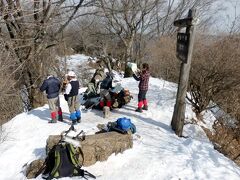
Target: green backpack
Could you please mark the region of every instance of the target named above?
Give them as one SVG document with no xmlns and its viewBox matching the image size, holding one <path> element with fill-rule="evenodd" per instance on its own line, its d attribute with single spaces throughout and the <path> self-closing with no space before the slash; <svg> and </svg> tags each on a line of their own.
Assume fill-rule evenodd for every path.
<svg viewBox="0 0 240 180">
<path fill-rule="evenodd" d="M 96 179 L 96 177 L 90 173 L 82 169 L 80 165 L 79 164 L 77 156 L 76 158 L 76 153 L 75 149 L 72 144 L 68 143 L 60 143 L 56 145 L 49 151 L 49 152 L 47 157 L 45 161 L 46 167 L 44 172 L 43 173 L 42 177 L 45 179 L 49 180 L 54 178 L 69 177 L 77 176 L 81 176 L 87 179 L 86 176 Z"/>
</svg>

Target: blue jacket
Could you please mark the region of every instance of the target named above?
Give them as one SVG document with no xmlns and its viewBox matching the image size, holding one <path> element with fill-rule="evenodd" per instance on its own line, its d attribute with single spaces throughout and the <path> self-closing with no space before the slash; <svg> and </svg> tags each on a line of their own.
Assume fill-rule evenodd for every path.
<svg viewBox="0 0 240 180">
<path fill-rule="evenodd" d="M 45 80 L 44 81 L 41 87 L 40 86 L 40 91 L 46 91 L 47 95 L 47 98 L 50 99 L 55 98 L 59 95 L 60 87 L 60 81 L 56 78 L 52 76 L 47 79 Z"/>
</svg>

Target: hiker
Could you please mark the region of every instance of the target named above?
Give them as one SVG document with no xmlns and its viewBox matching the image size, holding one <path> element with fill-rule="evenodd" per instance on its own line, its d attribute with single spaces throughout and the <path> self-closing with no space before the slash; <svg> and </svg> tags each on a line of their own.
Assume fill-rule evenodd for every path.
<svg viewBox="0 0 240 180">
<path fill-rule="evenodd" d="M 146 94 L 148 90 L 149 78 L 150 77 L 149 66 L 147 63 L 143 63 L 142 66 L 142 70 L 136 74 L 133 74 L 134 79 L 138 81 L 140 81 L 139 84 L 138 102 L 138 108 L 135 110 L 138 112 L 142 112 L 142 110 L 148 110 L 147 100 L 146 98 Z"/>
<path fill-rule="evenodd" d="M 70 119 L 71 119 L 73 124 L 80 123 L 81 119 L 80 105 L 80 101 L 79 97 L 78 92 L 80 85 L 79 81 L 76 79 L 76 75 L 73 71 L 69 71 L 67 75 L 69 83 L 67 84 L 66 89 L 64 95 L 65 100 L 67 101 L 70 113 Z"/>
<path fill-rule="evenodd" d="M 108 72 L 106 74 L 106 78 L 104 79 L 103 80 L 100 85 L 100 95 L 101 99 L 99 104 L 101 109 L 102 108 L 103 108 L 105 104 L 105 99 L 106 101 L 106 107 L 107 105 L 110 109 L 111 107 L 111 96 L 109 92 L 110 89 L 112 89 L 112 79 L 113 79 L 112 75 Z"/>
<path fill-rule="evenodd" d="M 51 112 L 51 121 L 50 119 L 49 123 L 56 123 L 57 121 L 57 113 L 58 115 L 58 121 L 63 121 L 62 112 L 60 105 L 59 95 L 60 87 L 60 82 L 57 78 L 52 75 L 49 75 L 44 81 L 40 88 L 41 93 L 42 92 L 46 91 L 49 107 L 49 108 Z"/>
</svg>

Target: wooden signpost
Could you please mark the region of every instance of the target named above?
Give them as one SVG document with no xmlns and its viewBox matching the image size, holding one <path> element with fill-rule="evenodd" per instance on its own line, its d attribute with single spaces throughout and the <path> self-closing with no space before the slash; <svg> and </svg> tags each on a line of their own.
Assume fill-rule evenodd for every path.
<svg viewBox="0 0 240 180">
<path fill-rule="evenodd" d="M 174 25 L 180 28 L 186 28 L 186 29 L 185 33 L 180 33 L 180 31 L 177 35 L 177 52 L 176 56 L 180 59 L 182 63 L 181 64 L 180 74 L 178 86 L 177 96 L 171 123 L 172 128 L 179 137 L 181 137 L 183 129 L 185 117 L 185 111 L 186 105 L 185 100 L 187 91 L 189 76 L 191 66 L 191 62 L 193 49 L 195 34 L 195 26 L 194 22 L 195 10 L 191 9 L 188 13 L 188 17 L 185 19 L 175 20 Z"/>
</svg>

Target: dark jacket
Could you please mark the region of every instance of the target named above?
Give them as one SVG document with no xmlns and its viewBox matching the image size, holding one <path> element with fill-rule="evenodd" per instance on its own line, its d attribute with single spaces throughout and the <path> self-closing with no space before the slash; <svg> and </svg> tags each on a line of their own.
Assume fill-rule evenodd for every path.
<svg viewBox="0 0 240 180">
<path fill-rule="evenodd" d="M 57 78 L 53 77 L 49 77 L 48 79 L 44 80 L 44 81 L 40 88 L 40 91 L 46 91 L 47 95 L 47 98 L 50 99 L 58 97 L 60 89 L 60 82 Z"/>
<path fill-rule="evenodd" d="M 140 76 L 135 76 L 137 75 L 133 74 L 134 79 L 137 79 L 135 80 L 140 81 L 139 84 L 139 90 L 142 91 L 147 91 L 148 89 L 149 80 L 150 76 L 150 72 L 145 70 L 146 71 L 142 71 L 140 74 Z"/>
<path fill-rule="evenodd" d="M 80 85 L 78 80 L 74 81 L 70 81 L 69 83 L 70 83 L 72 88 L 71 89 L 70 94 L 69 92 L 68 97 L 71 97 L 79 95 L 78 94 L 78 92 Z"/>
<path fill-rule="evenodd" d="M 107 89 L 112 88 L 112 78 L 109 76 L 107 76 L 102 82 L 100 86 L 100 89 L 104 89 L 109 90 Z"/>
</svg>

